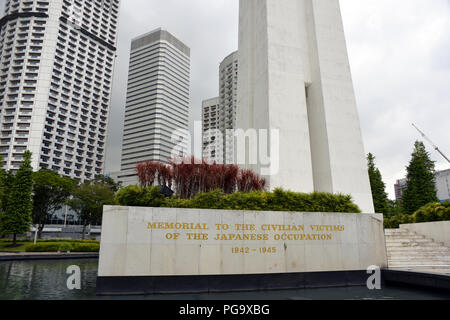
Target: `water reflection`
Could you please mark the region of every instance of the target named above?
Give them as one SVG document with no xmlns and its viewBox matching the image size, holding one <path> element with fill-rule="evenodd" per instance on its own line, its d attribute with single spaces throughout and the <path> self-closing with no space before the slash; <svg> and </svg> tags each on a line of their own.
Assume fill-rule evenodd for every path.
<svg viewBox="0 0 450 320">
<path fill-rule="evenodd" d="M 417 299 L 421 300 L 430 299 L 450 299 L 450 293 L 436 292 L 424 290 L 389 287 L 382 290 L 371 291 L 364 287 L 315 289 L 261 292 L 210 294 L 170 295 L 156 296 L 110 297 L 96 297 L 95 292 L 98 261 L 94 260 L 62 260 L 60 261 L 33 261 L 0 263 L 0 300 L 80 300 L 103 299 L 118 299 L 181 300 L 278 300 L 282 299 L 299 300 L 335 300 L 356 299 L 369 300 L 378 299 L 389 300 L 406 299 L 410 300 Z M 68 290 L 66 283 L 68 276 L 65 271 L 72 265 L 78 265 L 81 270 L 81 290 Z"/>
<path fill-rule="evenodd" d="M 95 297 L 95 290 L 98 262 L 94 260 L 62 260 L 60 261 L 33 261 L 0 263 L 0 299 L 16 300 L 21 299 L 59 300 L 64 299 L 89 299 Z M 80 266 L 81 272 L 81 290 L 68 290 L 66 282 L 69 275 L 65 274 L 67 269 L 71 265 L 76 265 Z"/>
</svg>

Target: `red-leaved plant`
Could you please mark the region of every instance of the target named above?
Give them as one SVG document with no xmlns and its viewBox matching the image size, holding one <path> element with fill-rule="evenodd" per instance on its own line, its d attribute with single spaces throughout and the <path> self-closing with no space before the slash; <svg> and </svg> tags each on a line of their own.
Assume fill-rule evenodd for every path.
<svg viewBox="0 0 450 320">
<path fill-rule="evenodd" d="M 244 192 L 259 191 L 264 191 L 266 188 L 266 180 L 250 170 L 242 170 L 236 165 L 210 164 L 203 160 L 201 161 L 197 160 L 193 157 L 173 160 L 167 165 L 160 162 L 148 161 L 140 163 L 136 166 L 136 170 L 139 180 L 141 186 L 148 187 L 156 184 L 161 185 L 165 185 L 175 190 L 178 197 L 185 199 L 189 199 L 201 192 L 208 192 L 219 189 L 228 194 L 238 191 Z"/>
</svg>

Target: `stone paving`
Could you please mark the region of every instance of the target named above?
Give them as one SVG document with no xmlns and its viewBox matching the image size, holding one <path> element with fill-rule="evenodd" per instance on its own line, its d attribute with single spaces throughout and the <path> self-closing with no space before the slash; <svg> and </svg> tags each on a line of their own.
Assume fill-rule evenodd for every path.
<svg viewBox="0 0 450 320">
<path fill-rule="evenodd" d="M 443 274 L 450 275 L 450 248 L 441 243 L 436 242 L 426 237 L 413 232 L 401 229 L 388 229 L 385 230 L 389 269 L 397 270 Z"/>
</svg>

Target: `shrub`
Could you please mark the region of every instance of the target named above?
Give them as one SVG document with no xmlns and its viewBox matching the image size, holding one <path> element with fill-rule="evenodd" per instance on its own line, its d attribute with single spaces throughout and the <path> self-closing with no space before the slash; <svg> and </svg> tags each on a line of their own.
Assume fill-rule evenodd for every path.
<svg viewBox="0 0 450 320">
<path fill-rule="evenodd" d="M 71 252 L 99 252 L 100 248 L 100 244 L 92 243 L 75 243 L 77 244 L 72 244 Z"/>
<path fill-rule="evenodd" d="M 63 242 L 76 243 L 85 243 L 98 244 L 101 242 L 94 240 L 88 240 L 60 239 L 40 239 L 39 238 L 38 243 L 50 243 L 48 242 L 57 243 Z M 17 242 L 24 243 L 29 243 L 34 242 L 34 239 L 17 239 Z M 0 239 L 0 243 L 3 242 L 10 242 L 13 240 L 11 239 Z"/>
<path fill-rule="evenodd" d="M 25 252 L 56 252 L 60 251 L 81 252 L 99 252 L 100 245 L 99 243 L 89 242 L 42 242 L 44 243 L 30 244 L 25 247 Z"/>
<path fill-rule="evenodd" d="M 52 243 L 46 242 L 48 243 L 43 243 L 31 244 L 26 246 L 25 249 L 26 252 L 55 252 L 60 251 L 60 247 L 64 247 L 62 245 L 62 243 Z"/>
<path fill-rule="evenodd" d="M 395 229 L 399 228 L 401 224 L 405 224 L 414 223 L 414 217 L 411 215 L 402 214 L 398 214 L 393 216 L 384 218 L 384 227 L 387 229 Z"/>
<path fill-rule="evenodd" d="M 116 194 L 115 201 L 118 204 L 124 206 L 151 207 L 159 207 L 164 204 L 165 196 L 161 192 L 160 187 L 148 187 L 130 186 L 122 189 Z"/>
<path fill-rule="evenodd" d="M 450 221 L 450 201 L 442 203 L 432 203 L 425 206 L 421 208 L 413 214 L 415 224 L 416 223 L 424 222 L 445 221 Z"/>
</svg>

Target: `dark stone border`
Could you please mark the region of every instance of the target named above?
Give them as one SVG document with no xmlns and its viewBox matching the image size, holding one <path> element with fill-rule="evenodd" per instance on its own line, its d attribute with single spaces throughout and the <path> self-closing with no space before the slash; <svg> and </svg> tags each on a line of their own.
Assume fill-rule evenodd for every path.
<svg viewBox="0 0 450 320">
<path fill-rule="evenodd" d="M 8 255 L 0 256 L 0 262 L 17 261 L 25 261 L 48 260 L 57 260 L 80 259 L 99 259 L 99 253 L 81 253 L 79 254 L 46 254 L 24 255 L 19 254 L 17 255 Z"/>
<path fill-rule="evenodd" d="M 319 272 L 305 273 L 296 273 L 233 275 L 178 276 L 150 276 L 110 277 L 97 277 L 97 295 L 119 296 L 122 295 L 141 295 L 203 293 L 233 292 L 300 289 L 309 288 L 343 287 L 358 286 L 365 286 L 368 278 L 367 270 L 360 271 Z"/>
<path fill-rule="evenodd" d="M 382 276 L 384 281 L 388 284 L 392 284 L 405 286 L 412 287 L 419 287 L 435 289 L 442 290 L 450 290 L 450 275 L 441 274 L 435 273 L 415 272 L 411 271 L 393 270 L 382 270 Z"/>
</svg>

